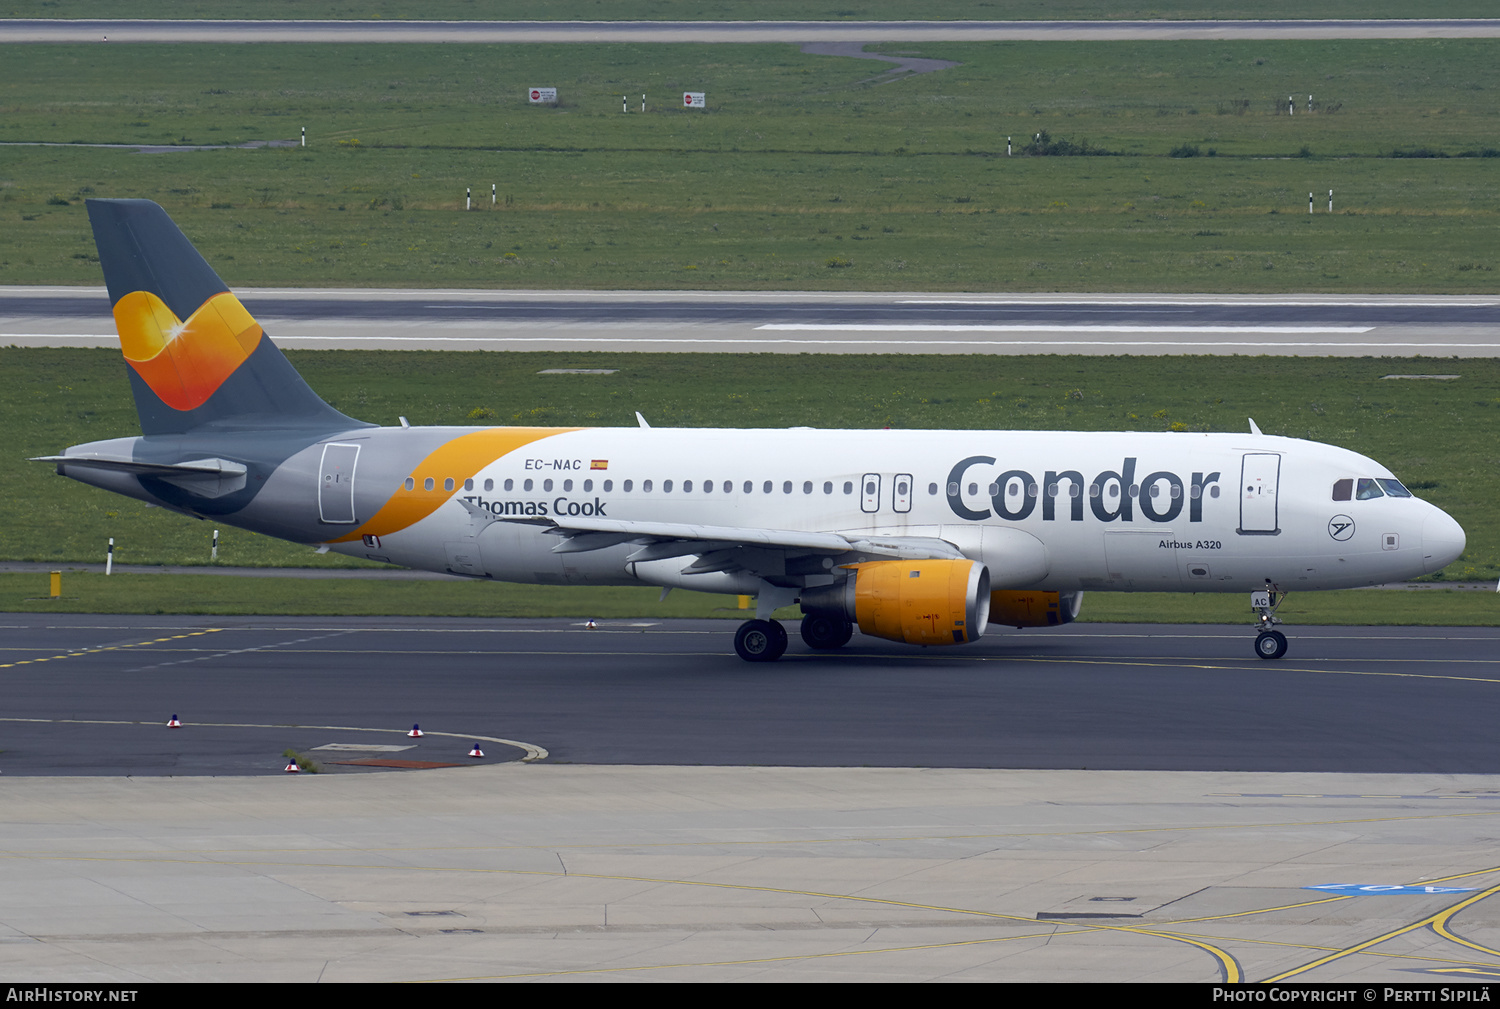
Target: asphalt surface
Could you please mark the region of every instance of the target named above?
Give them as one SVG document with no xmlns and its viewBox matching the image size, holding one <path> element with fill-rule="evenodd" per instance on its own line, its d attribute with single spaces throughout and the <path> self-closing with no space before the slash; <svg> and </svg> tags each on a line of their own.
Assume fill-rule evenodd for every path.
<svg viewBox="0 0 1500 1009">
<path fill-rule="evenodd" d="M 836 654 L 811 653 L 797 641 L 775 666 L 745 664 L 731 650 L 732 621 L 606 621 L 591 631 L 577 621 L 0 615 L 0 671 L 6 682 L 0 769 L 5 774 L 184 775 L 281 773 L 283 751 L 307 752 L 329 744 L 395 744 L 413 723 L 445 735 L 412 743 L 399 759 L 464 761 L 476 740 L 509 740 L 561 762 L 599 764 L 938 767 L 1271 772 L 1500 773 L 1500 744 L 1491 731 L 1500 707 L 1500 628 L 1291 628 L 1288 658 L 1272 664 L 1253 658 L 1249 627 L 1085 625 L 991 635 L 962 649 L 914 649 L 862 637 Z M 493 759 L 521 759 L 524 747 L 498 746 Z M 164 727 L 174 713 L 185 727 Z"/>
<path fill-rule="evenodd" d="M 1492 357 L 1500 353 L 1500 298 L 1489 296 L 968 295 L 947 293 L 627 292 L 437 290 L 244 289 L 238 296 L 281 346 L 307 348 L 852 353 L 1276 354 L 1280 355 Z M 103 288 L 0 287 L 0 344 L 27 346 L 117 346 L 114 324 Z"/>
<path fill-rule="evenodd" d="M 727 21 L 346 21 L 184 20 L 76 20 L 0 19 L 0 42 L 212 42 L 475 43 L 686 42 L 830 42 L 1030 40 L 1041 41 L 1226 39 L 1429 38 L 1494 37 L 1500 34 L 1500 21 L 1489 19 L 1122 21 Z"/>
</svg>

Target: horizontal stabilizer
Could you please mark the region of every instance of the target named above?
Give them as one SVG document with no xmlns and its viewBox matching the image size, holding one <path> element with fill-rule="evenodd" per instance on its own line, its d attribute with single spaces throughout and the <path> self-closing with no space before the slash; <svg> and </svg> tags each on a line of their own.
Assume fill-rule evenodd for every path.
<svg viewBox="0 0 1500 1009">
<path fill-rule="evenodd" d="M 217 498 L 244 488 L 248 471 L 246 466 L 237 462 L 216 458 L 197 459 L 178 463 L 145 462 L 127 458 L 94 453 L 88 454 L 35 457 L 30 461 L 54 462 L 58 475 L 78 477 L 78 471 L 92 470 L 119 473 L 162 480 L 202 498 Z"/>
</svg>

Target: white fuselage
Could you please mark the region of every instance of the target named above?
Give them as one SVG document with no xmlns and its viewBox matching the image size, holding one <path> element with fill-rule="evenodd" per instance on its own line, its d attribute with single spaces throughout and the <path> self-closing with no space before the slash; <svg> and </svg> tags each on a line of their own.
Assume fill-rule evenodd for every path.
<svg viewBox="0 0 1500 1009">
<path fill-rule="evenodd" d="M 754 572 L 683 573 L 700 551 L 647 562 L 630 562 L 631 542 L 561 553 L 553 523 L 623 522 L 927 538 L 945 541 L 989 568 L 994 589 L 1212 591 L 1248 591 L 1272 582 L 1290 590 L 1347 588 L 1415 577 L 1448 564 L 1463 547 L 1463 531 L 1442 511 L 1412 496 L 1335 500 L 1339 480 L 1394 480 L 1387 468 L 1354 452 L 1306 441 L 1253 434 L 634 429 L 588 429 L 550 433 L 496 458 L 457 460 L 426 491 L 420 465 L 407 496 L 428 511 L 400 529 L 369 522 L 369 514 L 328 530 L 333 550 L 408 566 L 519 582 L 677 585 L 713 591 L 755 592 L 761 575 L 817 584 L 820 571 L 775 568 L 774 548 L 760 554 Z M 367 454 L 398 445 L 403 431 L 381 428 L 361 437 Z M 353 525 L 370 532 L 361 539 L 336 542 Z M 357 500 L 382 500 L 395 484 L 370 496 L 362 485 Z M 370 469 L 362 461 L 353 478 L 357 486 Z M 447 429 L 455 439 L 469 429 Z"/>
</svg>

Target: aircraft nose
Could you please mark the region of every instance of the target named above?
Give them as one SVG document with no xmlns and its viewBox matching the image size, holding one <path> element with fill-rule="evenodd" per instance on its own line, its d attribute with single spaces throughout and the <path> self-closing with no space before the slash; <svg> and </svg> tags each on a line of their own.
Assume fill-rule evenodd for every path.
<svg viewBox="0 0 1500 1009">
<path fill-rule="evenodd" d="M 1451 516 L 1440 510 L 1436 509 L 1424 520 L 1422 531 L 1423 561 L 1424 572 L 1435 572 L 1457 559 L 1466 547 L 1466 536 L 1463 529 Z"/>
</svg>

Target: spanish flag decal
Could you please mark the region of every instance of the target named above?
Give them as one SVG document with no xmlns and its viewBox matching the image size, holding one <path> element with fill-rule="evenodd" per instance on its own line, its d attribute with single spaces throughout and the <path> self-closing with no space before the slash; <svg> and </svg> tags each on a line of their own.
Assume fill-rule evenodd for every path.
<svg viewBox="0 0 1500 1009">
<path fill-rule="evenodd" d="M 590 470 L 607 470 L 608 466 L 608 460 L 602 460 L 596 459 L 591 461 Z"/>
<path fill-rule="evenodd" d="M 264 332 L 233 294 L 226 290 L 206 300 L 186 321 L 179 320 L 161 299 L 148 291 L 135 291 L 120 298 L 113 310 L 125 358 L 127 362 L 165 404 L 182 412 L 202 406 L 256 348 Z"/>
</svg>

